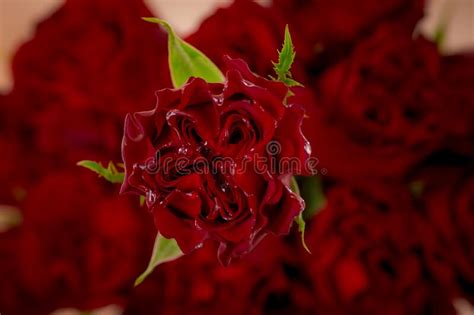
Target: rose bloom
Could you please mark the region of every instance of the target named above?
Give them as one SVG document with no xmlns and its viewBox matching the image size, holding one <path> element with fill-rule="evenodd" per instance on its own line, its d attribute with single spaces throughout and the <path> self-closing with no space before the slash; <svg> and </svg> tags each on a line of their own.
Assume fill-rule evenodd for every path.
<svg viewBox="0 0 474 315">
<path fill-rule="evenodd" d="M 24 217 L 14 255 L 18 276 L 14 277 L 9 284 L 12 289 L 19 290 L 29 297 L 15 306 L 17 315 L 29 300 L 40 309 L 37 314 L 48 314 L 56 309 L 72 307 L 83 310 L 94 309 L 101 306 L 122 303 L 133 286 L 133 282 L 139 273 L 144 270 L 148 261 L 155 233 L 147 215 L 137 209 L 138 201 L 114 197 L 116 193 L 110 184 L 102 185 L 93 174 L 85 173 L 79 169 L 75 172 L 69 171 L 50 174 L 38 183 L 34 189 L 28 191 L 28 195 L 20 207 Z"/>
<path fill-rule="evenodd" d="M 335 186 L 327 193 L 327 206 L 313 220 L 307 234 L 308 244 L 313 254 L 308 260 L 307 268 L 310 272 L 314 286 L 315 303 L 322 314 L 352 314 L 375 315 L 382 314 L 399 315 L 422 314 L 455 314 L 452 303 L 455 296 L 451 290 L 445 287 L 445 283 L 437 281 L 439 275 L 432 272 L 446 272 L 432 267 L 441 265 L 427 248 L 426 238 L 431 236 L 431 227 L 415 207 L 413 200 L 407 189 L 398 185 L 386 185 L 376 182 L 352 188 L 347 186 Z"/>
<path fill-rule="evenodd" d="M 306 67 L 314 76 L 334 63 L 346 58 L 349 52 L 362 40 L 383 22 L 392 21 L 412 34 L 418 21 L 423 17 L 425 0 L 387 0 L 383 1 L 375 0 L 354 1 L 350 0 L 274 0 L 273 6 L 289 24 L 294 33 L 303 38 L 304 50 L 311 52 L 312 58 Z"/>
<path fill-rule="evenodd" d="M 33 138 L 34 142 L 41 154 L 40 159 L 44 159 L 42 165 L 49 168 L 74 166 L 77 162 L 83 160 L 106 161 L 116 161 L 120 160 L 119 149 L 122 134 L 120 130 L 120 120 L 109 116 L 107 112 L 102 112 L 86 109 L 71 109 L 65 116 L 64 109 L 64 104 L 50 104 L 48 110 L 41 113 L 32 119 L 34 131 Z"/>
<path fill-rule="evenodd" d="M 34 38 L 20 47 L 13 61 L 13 70 L 15 89 L 24 89 L 20 93 L 32 94 L 28 101 L 29 110 L 39 110 L 48 105 L 48 100 L 67 99 L 70 107 L 89 105 L 90 110 L 99 108 L 122 115 L 154 100 L 150 95 L 156 90 L 171 85 L 167 69 L 166 35 L 157 27 L 140 19 L 151 14 L 142 1 L 116 0 L 67 0 L 63 6 L 38 25 Z"/>
<path fill-rule="evenodd" d="M 474 262 L 474 176 L 472 159 L 467 165 L 460 160 L 451 160 L 451 163 L 425 165 L 412 179 L 421 183 L 422 188 L 419 198 L 425 210 L 425 215 L 436 230 L 436 236 L 431 242 L 439 249 L 435 252 L 437 258 L 448 262 L 455 267 L 453 271 L 440 274 L 440 279 L 445 282 L 445 287 L 451 287 L 458 292 L 459 297 L 468 299 L 474 303 L 474 271 L 472 267 Z M 444 162 L 448 156 L 444 153 Z M 441 161 L 439 156 L 436 160 Z"/>
<path fill-rule="evenodd" d="M 302 211 L 304 202 L 288 188 L 290 176 L 311 169 L 307 162 L 310 152 L 310 148 L 300 129 L 304 113 L 300 104 L 283 105 L 288 89 L 283 83 L 267 80 L 253 74 L 242 60 L 229 60 L 225 84 L 208 84 L 203 79 L 192 78 L 180 89 L 164 89 L 157 93 L 158 104 L 154 110 L 127 115 L 122 153 L 127 175 L 121 191 L 138 193 L 146 196 L 147 204 L 153 212 L 158 230 L 167 238 L 175 238 L 183 251 L 187 253 L 202 245 L 207 238 L 220 242 L 219 257 L 223 263 L 229 263 L 232 259 L 248 252 L 268 233 L 287 234 L 294 219 Z M 281 162 L 290 159 L 296 160 L 296 164 Z"/>
<path fill-rule="evenodd" d="M 274 75 L 272 62 L 278 59 L 278 50 L 282 45 L 286 21 L 272 7 L 264 7 L 252 0 L 237 0 L 228 7 L 219 9 L 202 23 L 197 31 L 185 40 L 202 51 L 220 67 L 224 66 L 224 55 L 228 55 L 233 58 L 240 58 L 246 61 L 252 71 L 263 76 Z M 298 79 L 303 80 L 304 71 L 301 61 L 307 54 L 306 49 L 307 45 L 300 39 L 299 33 L 290 29 L 292 37 L 298 57 L 292 67 L 292 72 Z"/>
<path fill-rule="evenodd" d="M 81 0 L 69 0 L 55 12 L 39 24 L 33 38 L 20 47 L 13 60 L 14 90 L 5 97 L 5 109 L 11 117 L 9 129 L 17 133 L 19 145 L 23 147 L 25 158 L 30 162 L 23 165 L 42 165 L 28 171 L 30 177 L 40 176 L 45 169 L 64 167 L 74 167 L 77 161 L 87 159 L 100 161 L 119 160 L 123 120 L 126 112 L 148 107 L 156 90 L 170 85 L 167 62 L 166 34 L 155 26 L 140 19 L 151 14 L 141 1 Z"/>
<path fill-rule="evenodd" d="M 215 244 L 208 243 L 201 249 L 177 260 L 160 266 L 145 282 L 135 289 L 125 310 L 124 314 L 137 315 L 162 314 L 166 315 L 191 314 L 222 314 L 223 310 L 229 315 L 236 315 L 247 314 L 251 315 L 306 314 L 315 314 L 317 307 L 312 291 L 310 279 L 303 268 L 300 249 L 300 239 L 297 234 L 294 243 L 290 243 L 285 239 L 274 237 L 268 237 L 259 244 L 258 250 L 254 251 L 237 262 L 227 267 L 220 266 L 215 258 Z"/>
<path fill-rule="evenodd" d="M 439 86 L 443 99 L 444 105 L 442 115 L 446 130 L 447 136 L 446 143 L 456 151 L 474 156 L 474 92 L 472 88 L 474 81 L 474 52 L 443 57 L 441 71 L 441 76 Z"/>
<path fill-rule="evenodd" d="M 407 172 L 409 168 L 433 151 L 441 141 L 442 133 L 442 126 L 440 114 L 441 102 L 436 87 L 440 69 L 440 62 L 436 45 L 420 37 L 413 39 L 411 33 L 406 32 L 395 25 L 388 24 L 381 27 L 369 38 L 359 44 L 351 56 L 326 72 L 315 87 L 313 97 L 306 92 L 295 97 L 307 105 L 307 117 L 304 121 L 304 131 L 314 149 L 312 154 L 321 161 L 318 167 L 327 169 L 329 175 L 347 180 L 356 180 L 368 177 L 400 177 Z"/>
</svg>

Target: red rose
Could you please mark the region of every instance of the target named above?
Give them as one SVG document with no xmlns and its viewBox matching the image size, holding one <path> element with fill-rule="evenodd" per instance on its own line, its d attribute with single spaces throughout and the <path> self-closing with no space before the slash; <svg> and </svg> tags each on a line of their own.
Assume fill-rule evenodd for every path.
<svg viewBox="0 0 474 315">
<path fill-rule="evenodd" d="M 303 128 L 311 143 L 314 156 L 319 159 L 321 168 L 326 168 L 331 176 L 349 179 L 358 179 L 366 177 L 400 177 L 414 164 L 431 152 L 439 144 L 441 137 L 440 100 L 435 87 L 439 72 L 439 58 L 436 46 L 422 38 L 413 39 L 411 34 L 403 31 L 394 25 L 384 25 L 371 37 L 360 43 L 351 56 L 327 72 L 321 79 L 315 90 L 316 98 L 308 107 L 308 119 L 305 119 Z"/>
<path fill-rule="evenodd" d="M 448 137 L 447 144 L 456 150 L 474 156 L 474 92 L 472 88 L 474 81 L 474 53 L 450 56 L 442 58 L 442 68 L 439 88 L 441 92 L 445 105 L 441 114 L 443 123 L 444 123 Z"/>
<path fill-rule="evenodd" d="M 18 262 L 15 258 L 18 247 L 18 229 L 14 229 L 6 232 L 0 232 L 0 268 L 1 272 L 0 291 L 0 307 L 2 314 L 11 315 L 21 315 L 26 314 L 45 315 L 49 313 L 45 305 L 37 305 L 33 297 L 29 295 L 19 283 L 19 273 Z"/>
<path fill-rule="evenodd" d="M 472 267 L 474 263 L 474 174 L 471 161 L 470 166 L 465 167 L 460 163 L 454 166 L 437 167 L 433 166 L 427 167 L 418 174 L 412 178 L 420 182 L 422 189 L 420 197 L 429 221 L 434 227 L 437 233 L 436 238 L 432 239 L 433 247 L 438 247 L 436 254 L 438 258 L 449 262 L 455 267 L 453 272 L 444 274 L 441 279 L 445 282 L 445 286 L 452 286 L 463 297 L 474 301 L 474 271 Z"/>
<path fill-rule="evenodd" d="M 443 283 L 437 282 L 432 274 L 424 256 L 425 247 L 426 223 L 414 207 L 410 195 L 401 187 L 384 187 L 378 183 L 364 188 L 335 187 L 329 190 L 327 207 L 315 217 L 308 233 L 308 242 L 313 254 L 308 260 L 315 288 L 314 293 L 318 309 L 324 314 L 389 314 L 393 315 L 412 314 L 455 314 L 452 305 L 453 296 L 449 290 L 445 290 Z"/>
<path fill-rule="evenodd" d="M 275 10 L 260 5 L 254 1 L 248 0 L 238 0 L 226 8 L 220 8 L 211 16 L 202 22 L 198 30 L 187 38 L 187 42 L 200 49 L 220 67 L 224 65 L 224 55 L 228 55 L 234 58 L 241 58 L 247 62 L 251 70 L 261 75 L 274 75 L 272 62 L 278 59 L 277 51 L 282 46 L 285 21 L 279 16 Z M 303 69 L 299 66 L 299 62 L 304 55 L 304 48 L 307 46 L 300 43 L 298 33 L 290 30 L 295 44 L 298 57 L 291 71 L 299 80 L 303 80 Z"/>
<path fill-rule="evenodd" d="M 78 161 L 84 160 L 107 161 L 118 161 L 120 158 L 119 152 L 121 135 L 121 125 L 118 119 L 111 119 L 107 113 L 91 110 L 86 108 L 82 109 L 70 109 L 66 116 L 64 112 L 64 103 L 58 104 L 50 104 L 48 110 L 43 112 L 32 118 L 32 126 L 34 130 L 33 140 L 37 149 L 42 154 L 34 158 L 40 160 L 44 159 L 41 164 L 46 168 L 67 167 L 75 166 Z"/>
<path fill-rule="evenodd" d="M 249 292 L 259 277 L 258 273 L 250 274 L 244 264 L 240 261 L 227 267 L 220 266 L 215 259 L 216 247 L 208 242 L 203 248 L 172 262 L 162 265 L 134 291 L 123 314 L 131 315 L 164 314 L 168 315 L 189 314 L 203 315 L 208 314 L 221 314 L 224 308 L 227 315 L 234 315 L 245 314 L 248 306 L 246 303 L 249 297 Z"/>
<path fill-rule="evenodd" d="M 69 0 L 50 17 L 38 25 L 37 31 L 33 39 L 22 46 L 17 53 L 13 61 L 13 72 L 16 89 L 22 89 L 22 93 L 32 94 L 27 105 L 30 109 L 39 110 L 48 105 L 47 100 L 67 99 L 68 107 L 86 106 L 90 109 L 100 109 L 123 115 L 130 110 L 136 110 L 152 101 L 152 93 L 159 88 L 170 86 L 170 81 L 167 69 L 166 46 L 166 36 L 159 28 L 141 20 L 143 16 L 152 15 L 140 0 Z"/>
<path fill-rule="evenodd" d="M 387 0 L 383 1 L 375 0 L 354 1 L 350 0 L 274 0 L 273 5 L 289 23 L 293 33 L 298 33 L 304 40 L 305 45 L 314 57 L 308 68 L 312 72 L 318 73 L 324 68 L 344 58 L 353 46 L 358 44 L 360 40 L 369 34 L 382 22 L 392 20 L 410 33 L 414 30 L 416 23 L 423 17 L 425 0 Z"/>
<path fill-rule="evenodd" d="M 298 246 L 290 247 L 281 239 L 274 237 L 267 237 L 259 246 L 259 250 L 253 252 L 230 266 L 224 267 L 219 265 L 215 259 L 215 247 L 208 243 L 203 248 L 177 260 L 161 266 L 141 286 L 136 289 L 125 310 L 126 315 L 164 314 L 168 315 L 189 314 L 221 314 L 225 309 L 225 314 L 234 315 L 247 314 L 251 315 L 262 314 L 270 315 L 285 314 L 314 314 L 317 307 L 315 303 L 310 280 L 305 273 L 304 267 L 297 250 Z"/>
<path fill-rule="evenodd" d="M 10 132 L 18 134 L 18 145 L 22 146 L 29 163 L 25 163 L 23 167 L 36 166 L 27 172 L 30 177 L 41 176 L 45 169 L 61 167 L 75 167 L 76 162 L 83 159 L 92 159 L 106 162 L 119 159 L 123 118 L 126 112 L 146 107 L 153 100 L 153 91 L 170 85 L 167 63 L 166 36 L 160 29 L 141 20 L 142 16 L 152 15 L 141 1 L 118 0 L 68 0 L 57 12 L 40 24 L 33 39 L 22 46 L 14 58 L 13 67 L 15 88 L 5 99 L 6 110 L 11 115 Z"/>
<path fill-rule="evenodd" d="M 251 270 L 247 272 L 248 276 L 257 274 L 256 281 L 253 287 L 249 292 L 250 297 L 247 299 L 249 310 L 245 314 L 257 315 L 261 314 L 274 315 L 299 314 L 304 315 L 316 314 L 318 309 L 314 294 L 314 288 L 307 268 L 305 268 L 304 259 L 312 256 L 305 251 L 301 245 L 301 238 L 299 233 L 292 233 L 290 238 L 276 240 L 272 238 L 262 244 L 262 247 L 247 259 L 247 263 L 252 269 L 259 270 L 261 267 L 260 273 Z"/>
<path fill-rule="evenodd" d="M 133 203 L 138 204 L 138 200 L 119 199 L 108 196 L 107 190 L 99 186 L 96 177 L 80 172 L 70 172 L 51 174 L 37 184 L 35 189 L 30 190 L 23 206 L 24 217 L 19 241 L 16 250 L 20 278 L 14 280 L 13 287 L 21 286 L 26 293 L 42 308 L 48 307 L 49 311 L 61 308 L 70 307 L 86 310 L 115 303 L 121 303 L 133 285 L 133 280 L 145 268 L 153 240 L 153 230 L 144 214 L 133 207 Z"/>
<path fill-rule="evenodd" d="M 127 116 L 122 151 L 127 175 L 121 191 L 139 193 L 147 196 L 147 204 L 153 211 L 158 231 L 168 238 L 175 238 L 182 250 L 186 253 L 201 245 L 207 239 L 214 239 L 220 243 L 219 256 L 224 263 L 249 251 L 268 233 L 282 234 L 287 233 L 294 218 L 302 210 L 303 202 L 288 187 L 290 175 L 297 173 L 302 173 L 310 167 L 307 162 L 309 147 L 300 130 L 304 112 L 298 104 L 283 105 L 288 90 L 284 84 L 266 80 L 253 74 L 242 60 L 229 60 L 226 84 L 208 84 L 201 79 L 192 79 L 181 89 L 165 89 L 157 93 L 158 104 L 152 111 L 131 114 Z M 284 163 L 290 160 L 297 163 Z"/>
</svg>

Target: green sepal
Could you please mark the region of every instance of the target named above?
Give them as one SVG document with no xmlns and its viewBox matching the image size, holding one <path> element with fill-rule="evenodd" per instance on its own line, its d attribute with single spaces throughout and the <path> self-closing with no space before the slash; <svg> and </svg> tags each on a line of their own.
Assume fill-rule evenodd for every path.
<svg viewBox="0 0 474 315">
<path fill-rule="evenodd" d="M 304 217 L 306 220 L 310 219 L 322 210 L 325 206 L 327 201 L 324 193 L 323 188 L 321 177 L 316 175 L 309 177 L 301 177 L 298 179 L 299 183 L 301 196 L 305 201 L 305 206 Z"/>
<path fill-rule="evenodd" d="M 302 245 L 307 252 L 311 254 L 311 252 L 308 247 L 305 240 L 305 233 L 306 223 L 304 219 L 303 214 L 304 210 L 300 212 L 300 213 L 295 219 L 296 224 L 297 222 L 298 228 L 299 233 L 300 231 Z M 291 179 L 290 184 L 290 188 L 293 192 L 299 196 L 301 196 L 298 184 L 294 175 Z"/>
<path fill-rule="evenodd" d="M 92 171 L 96 173 L 101 177 L 112 183 L 123 183 L 124 179 L 124 172 L 119 172 L 113 162 L 109 162 L 109 163 L 106 169 L 100 162 L 97 162 L 88 160 L 84 160 L 77 163 L 77 165 L 83 167 Z"/>
<path fill-rule="evenodd" d="M 137 278 L 135 282 L 135 286 L 137 286 L 143 282 L 153 271 L 158 265 L 177 259 L 183 255 L 183 253 L 179 247 L 175 239 L 165 239 L 162 235 L 158 233 L 156 237 L 153 249 L 153 253 L 148 266 L 146 270 Z"/>
<path fill-rule="evenodd" d="M 291 35 L 287 24 L 285 28 L 284 42 L 282 48 L 279 52 L 279 58 L 277 63 L 273 62 L 275 72 L 277 76 L 276 80 L 280 81 L 284 83 L 290 87 L 299 86 L 303 85 L 292 78 L 291 67 L 295 59 L 296 53 L 292 42 Z"/>
<path fill-rule="evenodd" d="M 175 88 L 179 88 L 185 84 L 191 76 L 201 78 L 210 83 L 220 83 L 224 82 L 224 76 L 217 66 L 203 53 L 180 38 L 176 34 L 170 25 L 166 21 L 152 17 L 146 17 L 142 19 L 151 23 L 159 24 L 164 27 L 168 34 L 168 56 L 170 72 L 173 85 Z"/>
</svg>

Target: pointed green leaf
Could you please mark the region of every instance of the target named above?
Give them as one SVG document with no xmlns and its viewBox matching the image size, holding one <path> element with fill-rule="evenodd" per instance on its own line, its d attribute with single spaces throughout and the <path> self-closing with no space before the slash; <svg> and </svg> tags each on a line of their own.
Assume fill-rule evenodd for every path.
<svg viewBox="0 0 474 315">
<path fill-rule="evenodd" d="M 301 238 L 302 244 L 306 251 L 311 254 L 311 252 L 308 247 L 305 241 L 305 231 L 306 223 L 303 217 L 303 212 L 305 211 L 301 211 L 299 215 L 295 218 L 295 222 L 296 222 L 298 226 L 298 230 L 301 234 Z M 290 185 L 290 189 L 296 194 L 300 196 L 301 196 L 298 184 L 295 177 L 292 177 L 291 180 Z"/>
<path fill-rule="evenodd" d="M 175 88 L 179 88 L 187 82 L 190 77 L 199 77 L 210 83 L 220 83 L 224 81 L 224 76 L 217 66 L 205 55 L 199 50 L 187 43 L 177 36 L 171 26 L 166 21 L 152 17 L 147 17 L 142 19 L 148 22 L 159 24 L 164 27 L 168 33 L 168 44 L 169 64 L 172 81 Z"/>
<path fill-rule="evenodd" d="M 100 163 L 93 161 L 85 160 L 77 163 L 77 165 L 88 169 L 96 173 L 101 177 L 105 178 L 108 181 L 112 183 L 123 183 L 124 179 L 124 173 L 118 171 L 115 165 L 111 162 L 109 162 L 107 169 Z"/>
<path fill-rule="evenodd" d="M 288 24 L 285 29 L 285 33 L 283 46 L 279 53 L 279 58 L 278 63 L 273 62 L 275 72 L 277 75 L 277 80 L 282 82 L 286 84 L 286 85 L 290 87 L 297 86 L 301 86 L 301 84 L 292 78 L 291 67 L 295 59 L 296 54 L 294 48 L 288 26 Z"/>
<path fill-rule="evenodd" d="M 303 216 L 303 210 L 298 216 L 296 219 L 296 223 L 298 224 L 298 230 L 301 234 L 301 241 L 304 248 L 308 253 L 312 254 L 309 248 L 306 243 L 305 236 L 306 223 Z"/>
<path fill-rule="evenodd" d="M 310 177 L 299 177 L 301 196 L 305 201 L 305 205 L 304 218 L 309 219 L 318 213 L 326 204 L 326 198 L 324 194 L 322 183 L 320 176 L 315 175 Z"/>
<path fill-rule="evenodd" d="M 162 236 L 158 233 L 155 242 L 151 259 L 147 268 L 135 281 L 135 286 L 137 286 L 143 282 L 153 271 L 160 264 L 175 260 L 183 255 L 175 239 L 167 239 Z"/>
</svg>

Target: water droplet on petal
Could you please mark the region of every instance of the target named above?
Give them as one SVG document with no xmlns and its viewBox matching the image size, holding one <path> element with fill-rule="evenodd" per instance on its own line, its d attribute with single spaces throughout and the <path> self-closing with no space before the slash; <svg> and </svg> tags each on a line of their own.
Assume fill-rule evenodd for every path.
<svg viewBox="0 0 474 315">
<path fill-rule="evenodd" d="M 212 96 L 213 100 L 216 104 L 220 106 L 221 105 L 223 104 L 224 100 L 223 94 L 218 94 L 220 95 L 214 95 Z"/>
<path fill-rule="evenodd" d="M 244 79 L 243 81 L 242 79 L 243 84 L 248 87 L 256 87 L 256 85 L 251 82 Z"/>
<path fill-rule="evenodd" d="M 304 146 L 304 149 L 307 154 L 310 155 L 311 155 L 312 150 L 311 147 L 310 143 L 307 140 Z"/>
<path fill-rule="evenodd" d="M 156 202 L 157 198 L 156 194 L 153 191 L 149 190 L 148 190 L 146 194 L 146 203 L 148 208 L 149 208 L 153 207 Z"/>
</svg>

